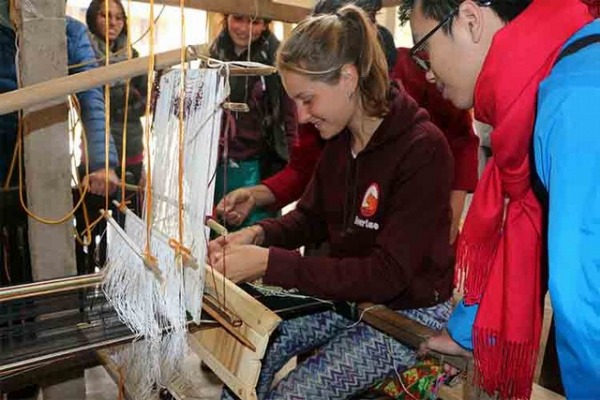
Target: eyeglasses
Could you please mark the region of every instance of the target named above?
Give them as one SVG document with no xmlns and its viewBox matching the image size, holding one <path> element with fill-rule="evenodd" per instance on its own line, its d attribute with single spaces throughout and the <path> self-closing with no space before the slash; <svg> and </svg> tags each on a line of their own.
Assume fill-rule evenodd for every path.
<svg viewBox="0 0 600 400">
<path fill-rule="evenodd" d="M 430 62 L 426 53 L 422 50 L 428 40 L 441 28 L 451 21 L 454 16 L 458 13 L 458 6 L 453 11 L 446 16 L 442 21 L 431 30 L 420 40 L 412 47 L 410 51 L 410 55 L 417 65 L 425 71 L 430 71 Z"/>
</svg>

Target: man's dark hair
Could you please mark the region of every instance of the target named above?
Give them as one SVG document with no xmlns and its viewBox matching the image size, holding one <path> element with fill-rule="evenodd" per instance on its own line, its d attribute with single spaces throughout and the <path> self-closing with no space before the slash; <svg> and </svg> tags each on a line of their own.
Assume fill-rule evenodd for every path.
<svg viewBox="0 0 600 400">
<path fill-rule="evenodd" d="M 463 0 L 403 0 L 399 7 L 398 14 L 400 25 L 403 25 L 409 21 L 413 7 L 418 4 L 421 8 L 423 15 L 429 18 L 439 21 L 443 20 L 446 16 L 459 6 Z M 528 7 L 532 0 L 499 0 L 481 1 L 475 0 L 475 2 L 485 4 L 489 3 L 489 7 L 497 14 L 502 21 L 509 22 L 516 17 Z M 446 33 L 451 32 L 451 24 L 446 24 L 443 28 Z"/>
</svg>

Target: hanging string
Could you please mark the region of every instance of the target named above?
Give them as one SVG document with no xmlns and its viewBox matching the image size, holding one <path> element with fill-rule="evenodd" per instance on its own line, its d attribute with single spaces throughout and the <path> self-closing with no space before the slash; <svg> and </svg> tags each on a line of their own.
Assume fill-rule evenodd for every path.
<svg viewBox="0 0 600 400">
<path fill-rule="evenodd" d="M 226 110 L 226 122 L 224 134 L 224 143 L 222 159 L 223 161 L 223 175 L 222 192 L 226 198 L 228 192 L 228 169 L 229 165 L 228 148 L 229 138 L 235 136 L 235 121 L 229 110 Z M 258 4 L 257 0 L 254 0 L 255 12 L 254 14 L 250 16 L 248 29 L 250 33 L 248 37 L 246 62 L 251 63 L 251 46 L 253 41 L 252 28 L 254 22 L 258 16 Z M 227 236 L 225 236 L 225 245 L 223 248 L 222 261 L 223 259 L 223 276 L 227 277 L 225 250 L 227 243 Z M 245 77 L 244 100 L 246 103 L 248 96 L 248 90 L 249 76 Z M 223 292 L 223 302 L 222 306 L 226 309 L 226 289 L 225 280 L 223 280 L 222 288 Z M 224 203 L 224 212 L 226 216 L 228 211 L 227 206 L 227 202 Z M 226 218 L 223 222 L 226 229 L 229 230 Z M 213 280 L 215 279 L 213 271 Z M 218 291 L 217 293 L 217 300 L 218 298 Z"/>
<path fill-rule="evenodd" d="M 151 159 L 150 155 L 151 151 L 150 135 L 151 123 L 150 115 L 151 107 L 151 102 L 147 100 L 145 114 L 145 130 L 146 148 L 148 154 L 146 158 L 146 192 L 145 196 L 146 200 L 146 226 L 147 232 L 145 250 L 146 255 L 152 259 L 151 251 L 152 219 L 152 208 L 153 204 L 152 193 L 152 176 Z M 147 94 L 152 93 L 154 65 L 155 61 L 154 54 L 155 27 L 154 22 L 154 0 L 149 0 L 150 12 L 150 21 L 149 52 L 148 75 Z"/>
<path fill-rule="evenodd" d="M 122 147 L 121 164 L 121 205 L 125 205 L 126 197 L 126 171 L 127 149 L 127 139 L 128 117 L 129 106 L 130 88 L 131 78 L 126 79 L 125 94 L 125 105 L 123 121 Z M 128 0 L 127 5 L 127 33 L 126 37 L 127 45 L 127 52 L 128 60 L 132 59 L 131 26 L 131 0 Z"/>
<path fill-rule="evenodd" d="M 184 187 L 183 183 L 184 163 L 184 110 L 186 95 L 186 55 L 185 20 L 185 5 L 184 0 L 180 0 L 181 28 L 181 35 L 180 58 L 181 70 L 179 83 L 178 136 L 178 223 L 178 228 L 179 244 L 184 245 Z"/>
<path fill-rule="evenodd" d="M 18 188 L 20 205 L 29 217 L 41 223 L 51 225 L 59 225 L 72 218 L 77 209 L 81 206 L 85 198 L 85 195 L 80 197 L 80 198 L 76 205 L 62 217 L 57 219 L 49 219 L 39 216 L 30 210 L 26 205 L 24 197 L 23 166 L 24 150 L 23 125 L 21 121 L 22 117 L 20 115 L 18 126 L 18 135 L 16 145 L 18 156 L 17 165 L 18 163 L 18 177 L 19 184 Z M 85 184 L 84 189 L 84 194 L 88 192 L 89 187 Z M 89 166 L 86 162 L 86 173 L 89 173 Z"/>
<path fill-rule="evenodd" d="M 81 239 L 81 235 L 75 230 L 75 238 L 81 246 L 86 246 L 92 243 L 92 233 L 91 231 L 96 224 L 103 218 L 100 215 L 94 222 L 90 224 L 86 202 L 84 200 L 81 205 L 84 219 L 85 229 L 85 239 Z M 81 108 L 78 100 L 75 95 L 70 95 L 69 98 L 71 105 L 71 115 L 75 114 L 75 116 L 69 119 L 73 121 L 69 129 L 72 135 L 72 142 L 75 143 L 76 131 L 75 133 L 76 126 L 81 120 L 80 116 L 81 112 Z M 83 159 L 86 160 L 86 167 L 88 166 L 87 162 L 88 158 L 88 146 L 85 128 L 82 124 L 82 145 Z M 83 187 L 79 184 L 80 180 L 78 175 L 75 178 L 77 190 L 78 190 L 80 198 L 85 197 L 86 193 Z M 74 157 L 72 157 L 73 163 L 73 170 L 77 170 Z"/>
<path fill-rule="evenodd" d="M 17 112 L 17 136 L 13 158 L 11 164 L 15 163 L 14 158 L 14 154 L 17 154 L 16 163 L 18 166 L 18 183 L 19 201 L 22 208 L 29 217 L 40 223 L 52 225 L 56 225 L 61 224 L 71 218 L 82 203 L 89 188 L 86 184 L 84 188 L 84 192 L 79 201 L 73 208 L 62 217 L 54 220 L 41 217 L 31 211 L 27 206 L 24 199 L 23 168 L 24 149 L 23 120 L 22 110 Z M 15 67 L 17 87 L 22 87 L 22 82 L 18 62 L 20 55 L 20 31 L 17 24 L 13 24 L 15 35 Z M 9 5 L 9 13 L 11 17 L 11 21 L 14 20 L 14 0 L 10 0 Z M 86 162 L 86 174 L 89 174 L 89 166 Z M 7 184 L 11 181 L 8 175 Z"/>
<path fill-rule="evenodd" d="M 106 83 L 104 86 L 105 112 L 105 177 L 105 210 L 109 209 L 109 164 L 110 146 L 109 148 L 111 134 L 110 129 L 110 84 Z M 109 32 L 110 28 L 109 3 L 110 0 L 104 0 L 105 22 L 105 66 L 110 66 L 110 53 Z"/>
</svg>

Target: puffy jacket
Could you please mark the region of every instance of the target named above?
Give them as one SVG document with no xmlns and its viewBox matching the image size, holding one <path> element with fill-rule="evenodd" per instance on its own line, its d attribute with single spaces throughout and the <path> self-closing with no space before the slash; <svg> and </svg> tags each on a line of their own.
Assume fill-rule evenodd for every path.
<svg viewBox="0 0 600 400">
<path fill-rule="evenodd" d="M 105 164 L 105 129 L 103 92 L 101 87 L 96 87 L 76 94 L 81 106 L 81 117 L 87 137 L 90 172 L 103 168 Z M 85 25 L 74 19 L 66 17 L 66 26 L 68 65 L 87 64 L 78 67 L 69 69 L 69 74 L 85 71 L 96 67 L 96 57 L 90 41 L 89 34 Z M 15 34 L 13 30 L 4 26 L 0 25 L 0 94 L 17 89 L 15 61 L 16 50 L 15 45 Z M 17 130 L 17 113 L 0 115 L 0 181 L 4 180 L 10 163 L 16 140 Z M 111 136 L 109 146 L 109 162 L 111 167 L 115 167 L 117 163 L 117 156 L 114 144 Z"/>
</svg>

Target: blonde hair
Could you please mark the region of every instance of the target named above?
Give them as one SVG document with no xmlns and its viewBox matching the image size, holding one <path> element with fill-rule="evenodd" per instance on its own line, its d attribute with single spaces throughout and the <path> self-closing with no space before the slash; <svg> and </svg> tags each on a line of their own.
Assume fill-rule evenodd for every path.
<svg viewBox="0 0 600 400">
<path fill-rule="evenodd" d="M 353 5 L 347 5 L 334 14 L 313 16 L 304 20 L 292 31 L 291 35 L 279 49 L 277 57 L 277 68 L 281 71 L 288 71 L 307 76 L 311 79 L 333 84 L 338 82 L 344 65 L 351 64 L 356 67 L 358 74 L 358 90 L 363 108 L 367 115 L 375 117 L 383 117 L 389 110 L 388 92 L 390 87 L 386 59 L 378 40 L 376 28 L 364 11 Z"/>
</svg>

